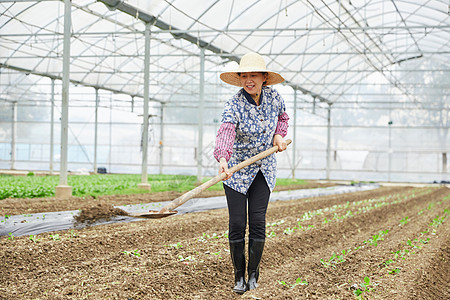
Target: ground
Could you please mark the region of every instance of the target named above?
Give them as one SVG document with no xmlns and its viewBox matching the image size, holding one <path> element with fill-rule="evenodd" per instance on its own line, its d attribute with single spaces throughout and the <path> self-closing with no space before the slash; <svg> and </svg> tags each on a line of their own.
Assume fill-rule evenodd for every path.
<svg viewBox="0 0 450 300">
<path fill-rule="evenodd" d="M 448 299 L 450 295 L 450 223 L 448 218 L 450 207 L 450 189 L 443 187 L 400 187 L 383 187 L 368 191 L 305 199 L 270 202 L 267 216 L 267 238 L 262 261 L 259 288 L 240 296 L 232 292 L 233 276 L 226 233 L 228 218 L 226 209 L 172 216 L 161 219 L 144 219 L 138 222 L 109 224 L 80 229 L 45 233 L 34 236 L 0 237 L 0 299 L 241 299 L 372 299 Z M 88 211 L 93 207 L 144 202 L 149 195 L 130 196 L 58 200 L 52 199 L 21 200 L 7 199 L 0 201 L 0 215 L 74 209 L 73 206 Z M 174 193 L 152 195 L 160 201 L 172 199 L 179 195 Z"/>
</svg>

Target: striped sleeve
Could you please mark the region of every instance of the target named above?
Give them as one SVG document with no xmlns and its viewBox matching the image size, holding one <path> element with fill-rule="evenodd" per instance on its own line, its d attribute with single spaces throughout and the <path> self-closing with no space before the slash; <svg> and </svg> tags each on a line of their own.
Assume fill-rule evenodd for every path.
<svg viewBox="0 0 450 300">
<path fill-rule="evenodd" d="M 285 111 L 284 113 L 278 116 L 278 120 L 276 129 L 274 135 L 278 134 L 282 136 L 284 138 L 287 134 L 288 125 L 289 117 Z"/>
<path fill-rule="evenodd" d="M 219 161 L 223 156 L 228 162 L 230 158 L 232 153 L 232 152 L 236 134 L 235 127 L 234 123 L 222 123 L 218 131 L 216 138 L 216 143 L 215 148 L 213 154 L 216 160 Z"/>
</svg>

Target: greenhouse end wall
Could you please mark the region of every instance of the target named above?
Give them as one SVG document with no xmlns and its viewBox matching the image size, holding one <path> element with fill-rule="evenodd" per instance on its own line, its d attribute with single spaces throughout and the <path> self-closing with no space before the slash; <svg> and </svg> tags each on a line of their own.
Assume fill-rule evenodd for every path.
<svg viewBox="0 0 450 300">
<path fill-rule="evenodd" d="M 337 124 L 342 117 L 331 119 L 330 130 L 330 146 L 327 150 L 327 136 L 328 126 L 325 119 L 316 114 L 302 112 L 298 118 L 294 137 L 292 105 L 288 102 L 288 111 L 291 116 L 288 138 L 295 140 L 288 151 L 278 154 L 278 172 L 280 177 L 288 178 L 344 180 L 363 181 L 422 182 L 440 182 L 449 180 L 450 161 L 448 160 L 449 138 L 440 127 L 422 126 L 413 126 L 396 121 L 387 125 Z M 78 107 L 73 109 L 71 118 L 68 151 L 68 170 L 74 172 L 81 170 L 95 171 L 94 162 L 109 173 L 140 173 L 142 160 L 141 147 L 142 117 L 140 113 L 115 109 L 103 108 L 102 117 L 97 125 L 98 134 L 97 148 L 95 152 L 94 132 L 95 124 L 92 117 L 94 107 L 82 108 Z M 181 108 L 174 106 L 165 109 L 163 118 L 164 122 L 161 127 L 161 116 L 156 114 L 150 119 L 148 158 L 148 173 L 154 173 L 197 175 L 198 130 L 197 107 Z M 18 113 L 16 121 L 12 121 L 12 114 L 4 114 L 0 122 L 0 169 L 7 170 L 50 171 L 50 132 L 49 114 L 44 114 L 48 120 L 35 121 L 26 112 Z M 213 108 L 205 109 L 206 118 L 203 130 L 202 167 L 203 176 L 215 176 L 217 171 L 217 164 L 212 155 L 222 109 L 218 106 Z M 55 121 L 54 126 L 53 162 L 54 172 L 59 170 L 59 146 L 60 125 Z M 1 110 L 12 110 L 11 106 L 3 104 Z M 13 127 L 15 132 L 14 142 L 12 137 Z M 294 144 L 296 157 L 292 156 Z M 49 111 L 49 107 L 40 111 Z M 60 120 L 56 113 L 55 120 Z M 13 146 L 15 150 L 12 160 Z"/>
</svg>

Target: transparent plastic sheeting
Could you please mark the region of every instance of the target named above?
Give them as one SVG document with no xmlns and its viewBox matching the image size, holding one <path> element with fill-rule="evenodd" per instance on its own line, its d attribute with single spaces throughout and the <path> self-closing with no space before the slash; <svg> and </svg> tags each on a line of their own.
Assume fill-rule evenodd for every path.
<svg viewBox="0 0 450 300">
<path fill-rule="evenodd" d="M 138 221 L 144 219 L 125 216 L 116 216 L 108 220 L 99 221 L 91 224 L 76 224 L 74 217 L 80 213 L 79 209 L 70 211 L 52 212 L 7 216 L 0 217 L 0 236 L 6 236 L 11 235 L 15 236 L 30 235 L 35 235 L 40 233 L 86 227 L 113 223 Z M 278 201 L 299 199 L 346 193 L 369 190 L 378 188 L 379 184 L 361 184 L 357 185 L 346 185 L 322 188 L 282 191 L 272 193 L 270 201 Z M 192 199 L 183 205 L 177 208 L 178 214 L 197 212 L 223 208 L 227 207 L 225 195 L 220 197 L 198 198 Z M 131 214 L 144 213 L 153 210 L 159 210 L 170 201 L 153 203 L 119 206 L 115 206 Z"/>
</svg>

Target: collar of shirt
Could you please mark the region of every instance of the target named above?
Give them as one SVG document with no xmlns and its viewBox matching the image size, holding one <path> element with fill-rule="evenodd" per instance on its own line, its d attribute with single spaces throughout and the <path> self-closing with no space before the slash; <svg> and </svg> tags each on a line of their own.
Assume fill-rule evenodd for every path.
<svg viewBox="0 0 450 300">
<path fill-rule="evenodd" d="M 242 89 L 243 93 L 243 94 L 249 103 L 254 105 L 257 106 L 256 102 L 254 100 L 249 93 L 244 90 L 246 89 Z M 260 106 L 262 102 L 262 97 L 260 95 Z"/>
</svg>

